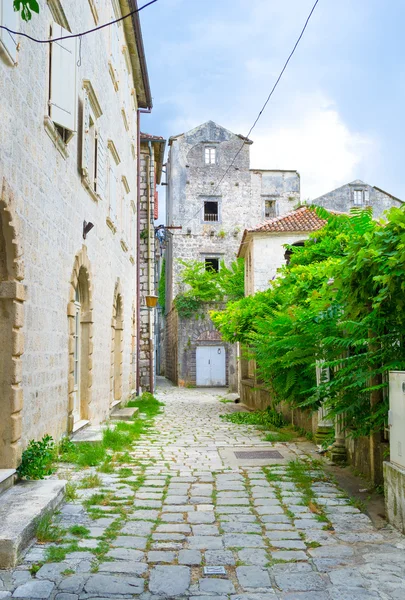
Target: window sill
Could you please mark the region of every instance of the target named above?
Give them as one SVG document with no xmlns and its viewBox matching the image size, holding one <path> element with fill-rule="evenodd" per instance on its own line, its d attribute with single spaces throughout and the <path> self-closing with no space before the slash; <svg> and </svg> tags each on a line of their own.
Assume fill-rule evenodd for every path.
<svg viewBox="0 0 405 600">
<path fill-rule="evenodd" d="M 87 176 L 82 176 L 82 183 L 88 193 L 95 202 L 97 202 L 100 200 L 100 196 L 95 192 L 90 181 Z"/>
<path fill-rule="evenodd" d="M 108 217 L 107 215 L 106 220 L 107 225 L 111 230 L 115 235 L 117 228 L 114 222 L 109 215 Z"/>
<path fill-rule="evenodd" d="M 52 120 L 48 116 L 44 116 L 44 126 L 45 130 L 48 135 L 63 158 L 66 159 L 69 157 L 69 154 L 67 146 L 63 141 Z"/>
</svg>

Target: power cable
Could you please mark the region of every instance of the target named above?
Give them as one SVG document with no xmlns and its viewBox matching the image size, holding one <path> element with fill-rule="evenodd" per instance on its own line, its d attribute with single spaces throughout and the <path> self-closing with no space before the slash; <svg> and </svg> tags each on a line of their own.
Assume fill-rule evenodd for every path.
<svg viewBox="0 0 405 600">
<path fill-rule="evenodd" d="M 19 31 L 14 31 L 5 26 L 0 25 L 0 29 L 4 29 L 6 31 L 10 34 L 18 35 L 26 38 L 36 43 L 43 44 L 47 44 L 55 42 L 84 36 L 94 32 L 110 26 L 114 24 L 122 21 L 146 8 L 159 0 L 150 0 L 148 3 L 141 7 L 132 11 L 125 15 L 117 19 L 83 32 L 46 40 L 39 40 L 29 35 Z"/>
<path fill-rule="evenodd" d="M 311 18 L 319 1 L 320 0 L 316 0 L 307 18 L 299 36 L 296 41 L 286 61 L 263 106 L 257 116 L 247 135 L 243 139 L 247 140 L 258 122 L 277 87 L 285 71 L 301 40 Z M 218 188 L 235 162 L 245 144 L 244 140 L 232 161 L 228 166 L 212 193 L 214 195 Z M 201 206 L 196 213 L 184 224 L 184 227 L 197 216 L 202 209 Z"/>
</svg>

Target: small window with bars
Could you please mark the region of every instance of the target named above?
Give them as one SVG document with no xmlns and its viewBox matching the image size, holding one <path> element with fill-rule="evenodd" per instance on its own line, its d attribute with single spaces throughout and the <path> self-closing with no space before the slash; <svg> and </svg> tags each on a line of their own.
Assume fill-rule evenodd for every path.
<svg viewBox="0 0 405 600">
<path fill-rule="evenodd" d="M 205 147 L 205 164 L 208 165 L 212 165 L 216 163 L 216 148 L 214 147 Z"/>
<path fill-rule="evenodd" d="M 218 202 L 214 201 L 205 201 L 204 204 L 204 221 L 212 222 L 216 222 L 219 220 L 218 216 Z"/>
</svg>

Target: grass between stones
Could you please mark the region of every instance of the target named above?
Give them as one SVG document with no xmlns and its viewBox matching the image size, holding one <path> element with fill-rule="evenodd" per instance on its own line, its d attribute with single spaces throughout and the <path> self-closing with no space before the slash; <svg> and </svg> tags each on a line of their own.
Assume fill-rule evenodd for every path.
<svg viewBox="0 0 405 600">
<path fill-rule="evenodd" d="M 98 466 L 100 472 L 109 473 L 114 472 L 111 462 L 113 456 L 116 462 L 124 464 L 133 462 L 128 452 L 141 435 L 150 434 L 154 419 L 161 411 L 162 403 L 146 391 L 139 399 L 131 399 L 126 406 L 138 407 L 141 418 L 128 422 L 123 421 L 109 426 L 103 430 L 103 438 L 101 442 L 91 443 L 86 442 L 74 443 L 66 439 L 59 445 L 58 460 L 62 462 L 73 463 L 80 467 Z M 114 456 L 114 453 L 125 453 L 119 456 Z"/>
<path fill-rule="evenodd" d="M 299 438 L 304 437 L 313 440 L 312 434 L 285 422 L 283 416 L 274 409 L 270 407 L 263 411 L 243 412 L 236 412 L 219 416 L 224 420 L 236 424 L 253 425 L 262 430 L 267 431 L 263 441 L 276 442 L 290 442 Z"/>
</svg>

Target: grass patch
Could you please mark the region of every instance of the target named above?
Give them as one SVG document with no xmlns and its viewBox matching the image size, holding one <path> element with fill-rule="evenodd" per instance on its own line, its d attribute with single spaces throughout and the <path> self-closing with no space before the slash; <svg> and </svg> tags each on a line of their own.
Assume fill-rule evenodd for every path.
<svg viewBox="0 0 405 600">
<path fill-rule="evenodd" d="M 65 559 L 67 554 L 72 551 L 76 550 L 77 546 L 75 544 L 74 546 L 70 545 L 71 546 L 51 546 L 46 549 L 45 558 L 46 562 L 61 562 Z"/>
<path fill-rule="evenodd" d="M 65 488 L 65 501 L 68 502 L 72 502 L 78 498 L 77 488 L 77 484 L 74 483 L 70 481 L 68 481 Z"/>
<path fill-rule="evenodd" d="M 43 563 L 33 563 L 30 568 L 29 570 L 32 576 L 35 576 L 36 574 L 40 569 L 43 565 Z"/>
<path fill-rule="evenodd" d="M 83 526 L 79 525 L 75 525 L 73 526 L 72 526 L 68 529 L 69 533 L 76 536 L 85 537 L 89 535 L 91 531 L 87 528 Z"/>
<path fill-rule="evenodd" d="M 106 449 L 101 442 L 90 443 L 88 442 L 82 442 L 78 443 L 70 443 L 70 445 L 65 444 L 65 450 L 59 453 L 59 460 L 62 462 L 74 463 L 81 467 L 97 466 L 99 463 L 104 461 L 106 457 Z"/>
<path fill-rule="evenodd" d="M 86 489 L 91 488 L 98 487 L 102 485 L 102 481 L 99 475 L 92 473 L 94 474 L 91 474 L 87 475 L 80 480 L 80 488 L 82 488 Z"/>
<path fill-rule="evenodd" d="M 61 575 L 65 576 L 69 576 L 74 574 L 76 572 L 73 570 L 74 569 L 69 568 L 65 569 L 65 570 L 61 572 Z"/>
<path fill-rule="evenodd" d="M 285 421 L 281 414 L 276 411 L 270 407 L 263 411 L 245 412 L 236 412 L 219 416 L 226 421 L 238 424 L 248 424 L 260 426 L 270 429 L 275 427 L 278 428 L 285 426 Z"/>
<path fill-rule="evenodd" d="M 52 514 L 48 514 L 38 519 L 36 525 L 36 529 L 35 533 L 38 543 L 58 542 L 62 540 L 65 530 L 52 523 Z"/>
<path fill-rule="evenodd" d="M 264 438 L 264 441 L 273 442 L 289 442 L 297 438 L 297 436 L 291 429 L 287 428 L 283 428 L 282 430 L 269 432 Z"/>
<path fill-rule="evenodd" d="M 133 475 L 133 471 L 131 468 L 127 467 L 122 467 L 124 468 L 119 469 L 118 474 L 120 478 L 125 478 L 129 477 Z"/>
<path fill-rule="evenodd" d="M 105 459 L 98 468 L 97 470 L 102 473 L 109 474 L 114 473 L 114 466 L 113 466 L 111 457 L 106 457 Z"/>
<path fill-rule="evenodd" d="M 139 408 L 139 413 L 143 414 L 147 417 L 152 418 L 156 416 L 162 412 L 161 408 L 164 404 L 156 399 L 153 395 L 148 392 L 144 392 L 139 398 L 132 398 L 127 404 L 128 407 L 135 407 Z"/>
</svg>

